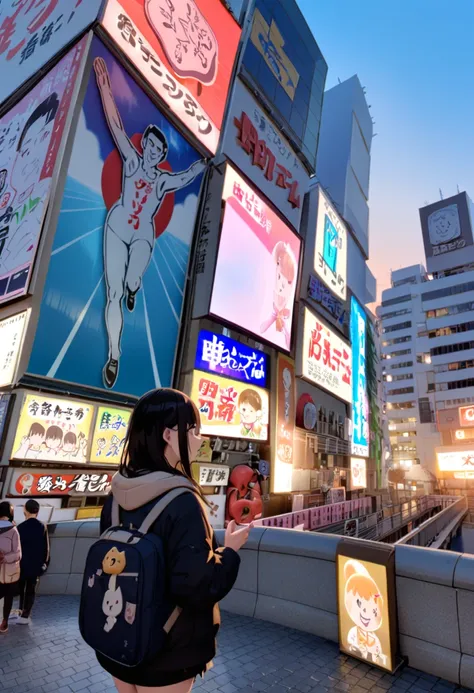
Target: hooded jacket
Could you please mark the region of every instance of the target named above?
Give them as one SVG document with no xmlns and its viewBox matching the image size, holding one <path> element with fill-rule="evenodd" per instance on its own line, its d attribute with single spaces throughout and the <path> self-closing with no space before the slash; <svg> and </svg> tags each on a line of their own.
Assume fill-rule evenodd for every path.
<svg viewBox="0 0 474 693">
<path fill-rule="evenodd" d="M 17 582 L 20 577 L 21 545 L 18 531 L 11 521 L 4 520 L 0 520 L 0 584 L 9 584 Z"/>
<path fill-rule="evenodd" d="M 49 538 L 46 526 L 36 518 L 31 517 L 22 522 L 18 525 L 18 532 L 20 536 L 22 552 L 21 565 L 21 578 L 34 579 L 40 577 L 45 571 L 49 564 L 50 556 Z"/>
<path fill-rule="evenodd" d="M 150 530 L 162 539 L 168 573 L 169 599 L 183 610 L 170 632 L 164 649 L 155 659 L 131 670 L 113 662 L 98 653 L 99 662 L 113 676 L 127 683 L 145 686 L 168 685 L 170 673 L 189 671 L 194 676 L 203 671 L 215 655 L 215 639 L 220 623 L 218 603 L 231 591 L 237 577 L 240 563 L 239 555 L 231 549 L 219 548 L 206 518 L 202 503 L 195 493 L 185 493 L 173 500 L 161 514 Z M 158 499 L 168 491 L 178 487 L 187 487 L 193 489 L 191 482 L 181 475 L 156 472 L 133 478 L 126 478 L 118 473 L 113 478 L 111 495 L 105 503 L 101 517 L 101 533 L 112 525 L 112 498 L 116 499 L 120 507 L 120 520 L 122 524 L 139 527 Z"/>
</svg>

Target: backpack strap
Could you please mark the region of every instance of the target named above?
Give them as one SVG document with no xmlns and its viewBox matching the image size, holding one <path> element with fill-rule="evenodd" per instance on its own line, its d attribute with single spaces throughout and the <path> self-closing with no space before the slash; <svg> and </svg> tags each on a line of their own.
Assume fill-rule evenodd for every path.
<svg viewBox="0 0 474 693">
<path fill-rule="evenodd" d="M 111 512 L 111 527 L 116 527 L 120 526 L 119 507 L 119 505 L 117 501 L 114 496 L 113 496 Z"/>
<path fill-rule="evenodd" d="M 168 492 L 158 501 L 147 515 L 139 529 L 140 534 L 146 534 L 150 529 L 153 524 L 170 503 L 176 498 L 186 493 L 195 493 L 188 487 L 179 487 Z"/>
</svg>

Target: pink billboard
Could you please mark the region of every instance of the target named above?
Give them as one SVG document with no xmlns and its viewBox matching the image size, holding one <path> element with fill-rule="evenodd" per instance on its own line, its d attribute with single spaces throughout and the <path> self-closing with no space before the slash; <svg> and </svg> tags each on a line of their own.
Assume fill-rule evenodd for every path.
<svg viewBox="0 0 474 693">
<path fill-rule="evenodd" d="M 211 300 L 210 313 L 251 333 L 257 337 L 286 351 L 290 351 L 295 293 L 297 285 L 301 242 L 298 237 L 256 193 L 232 167 L 228 165 L 225 178 L 223 196 L 225 208 Z"/>
</svg>

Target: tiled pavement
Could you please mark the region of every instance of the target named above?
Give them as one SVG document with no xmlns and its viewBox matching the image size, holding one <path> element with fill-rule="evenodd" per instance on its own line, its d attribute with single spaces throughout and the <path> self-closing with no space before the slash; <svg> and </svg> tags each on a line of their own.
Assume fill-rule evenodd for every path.
<svg viewBox="0 0 474 693">
<path fill-rule="evenodd" d="M 456 690 L 455 686 L 410 669 L 403 670 L 398 677 L 391 677 L 348 658 L 340 654 L 336 645 L 321 640 L 315 637 L 270 624 L 224 613 L 219 642 L 219 653 L 213 670 L 207 674 L 204 681 L 199 679 L 195 688 L 196 693 L 318 693 L 328 691 L 363 693 L 424 693 L 431 691 L 446 693 Z M 78 599 L 70 597 L 41 597 L 35 607 L 33 624 L 29 627 L 12 624 L 7 635 L 0 636 L 0 693 L 73 693 L 114 693 L 115 689 L 110 678 L 97 663 L 94 655 L 82 641 L 77 626 Z"/>
</svg>

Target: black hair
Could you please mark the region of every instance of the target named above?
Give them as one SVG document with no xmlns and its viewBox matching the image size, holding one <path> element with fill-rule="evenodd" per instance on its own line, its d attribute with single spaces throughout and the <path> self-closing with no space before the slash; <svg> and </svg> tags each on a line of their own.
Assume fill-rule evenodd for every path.
<svg viewBox="0 0 474 693">
<path fill-rule="evenodd" d="M 150 134 L 154 135 L 163 145 L 163 159 L 165 159 L 168 153 L 169 145 L 166 137 L 162 130 L 155 125 L 150 124 L 146 128 L 142 136 L 142 146 L 144 146 L 144 143 Z"/>
<path fill-rule="evenodd" d="M 12 504 L 11 504 L 7 501 L 2 501 L 4 502 L 0 502 L 0 517 L 7 517 L 10 522 L 13 522 L 14 516 L 14 509 Z"/>
<path fill-rule="evenodd" d="M 37 501 L 33 499 L 29 499 L 26 503 L 25 505 L 25 509 L 29 514 L 36 515 L 38 514 L 40 510 L 40 506 L 38 502 Z"/>
<path fill-rule="evenodd" d="M 23 130 L 17 144 L 17 151 L 20 151 L 28 130 L 36 121 L 45 116 L 46 116 L 46 124 L 50 123 L 56 116 L 59 106 L 59 101 L 57 93 L 53 92 L 35 109 L 26 122 L 23 128 Z"/>
<path fill-rule="evenodd" d="M 161 471 L 176 475 L 183 475 L 195 485 L 196 489 L 200 492 L 199 486 L 193 481 L 188 446 L 188 431 L 195 427 L 198 433 L 200 426 L 200 415 L 196 406 L 188 396 L 177 390 L 163 388 L 151 391 L 143 396 L 136 405 L 131 417 L 120 465 L 120 473 L 126 477 L 135 477 L 147 473 Z M 165 429 L 173 429 L 177 427 L 178 431 L 179 448 L 182 471 L 171 466 L 168 462 L 165 455 L 166 443 L 163 436 Z"/>
</svg>

